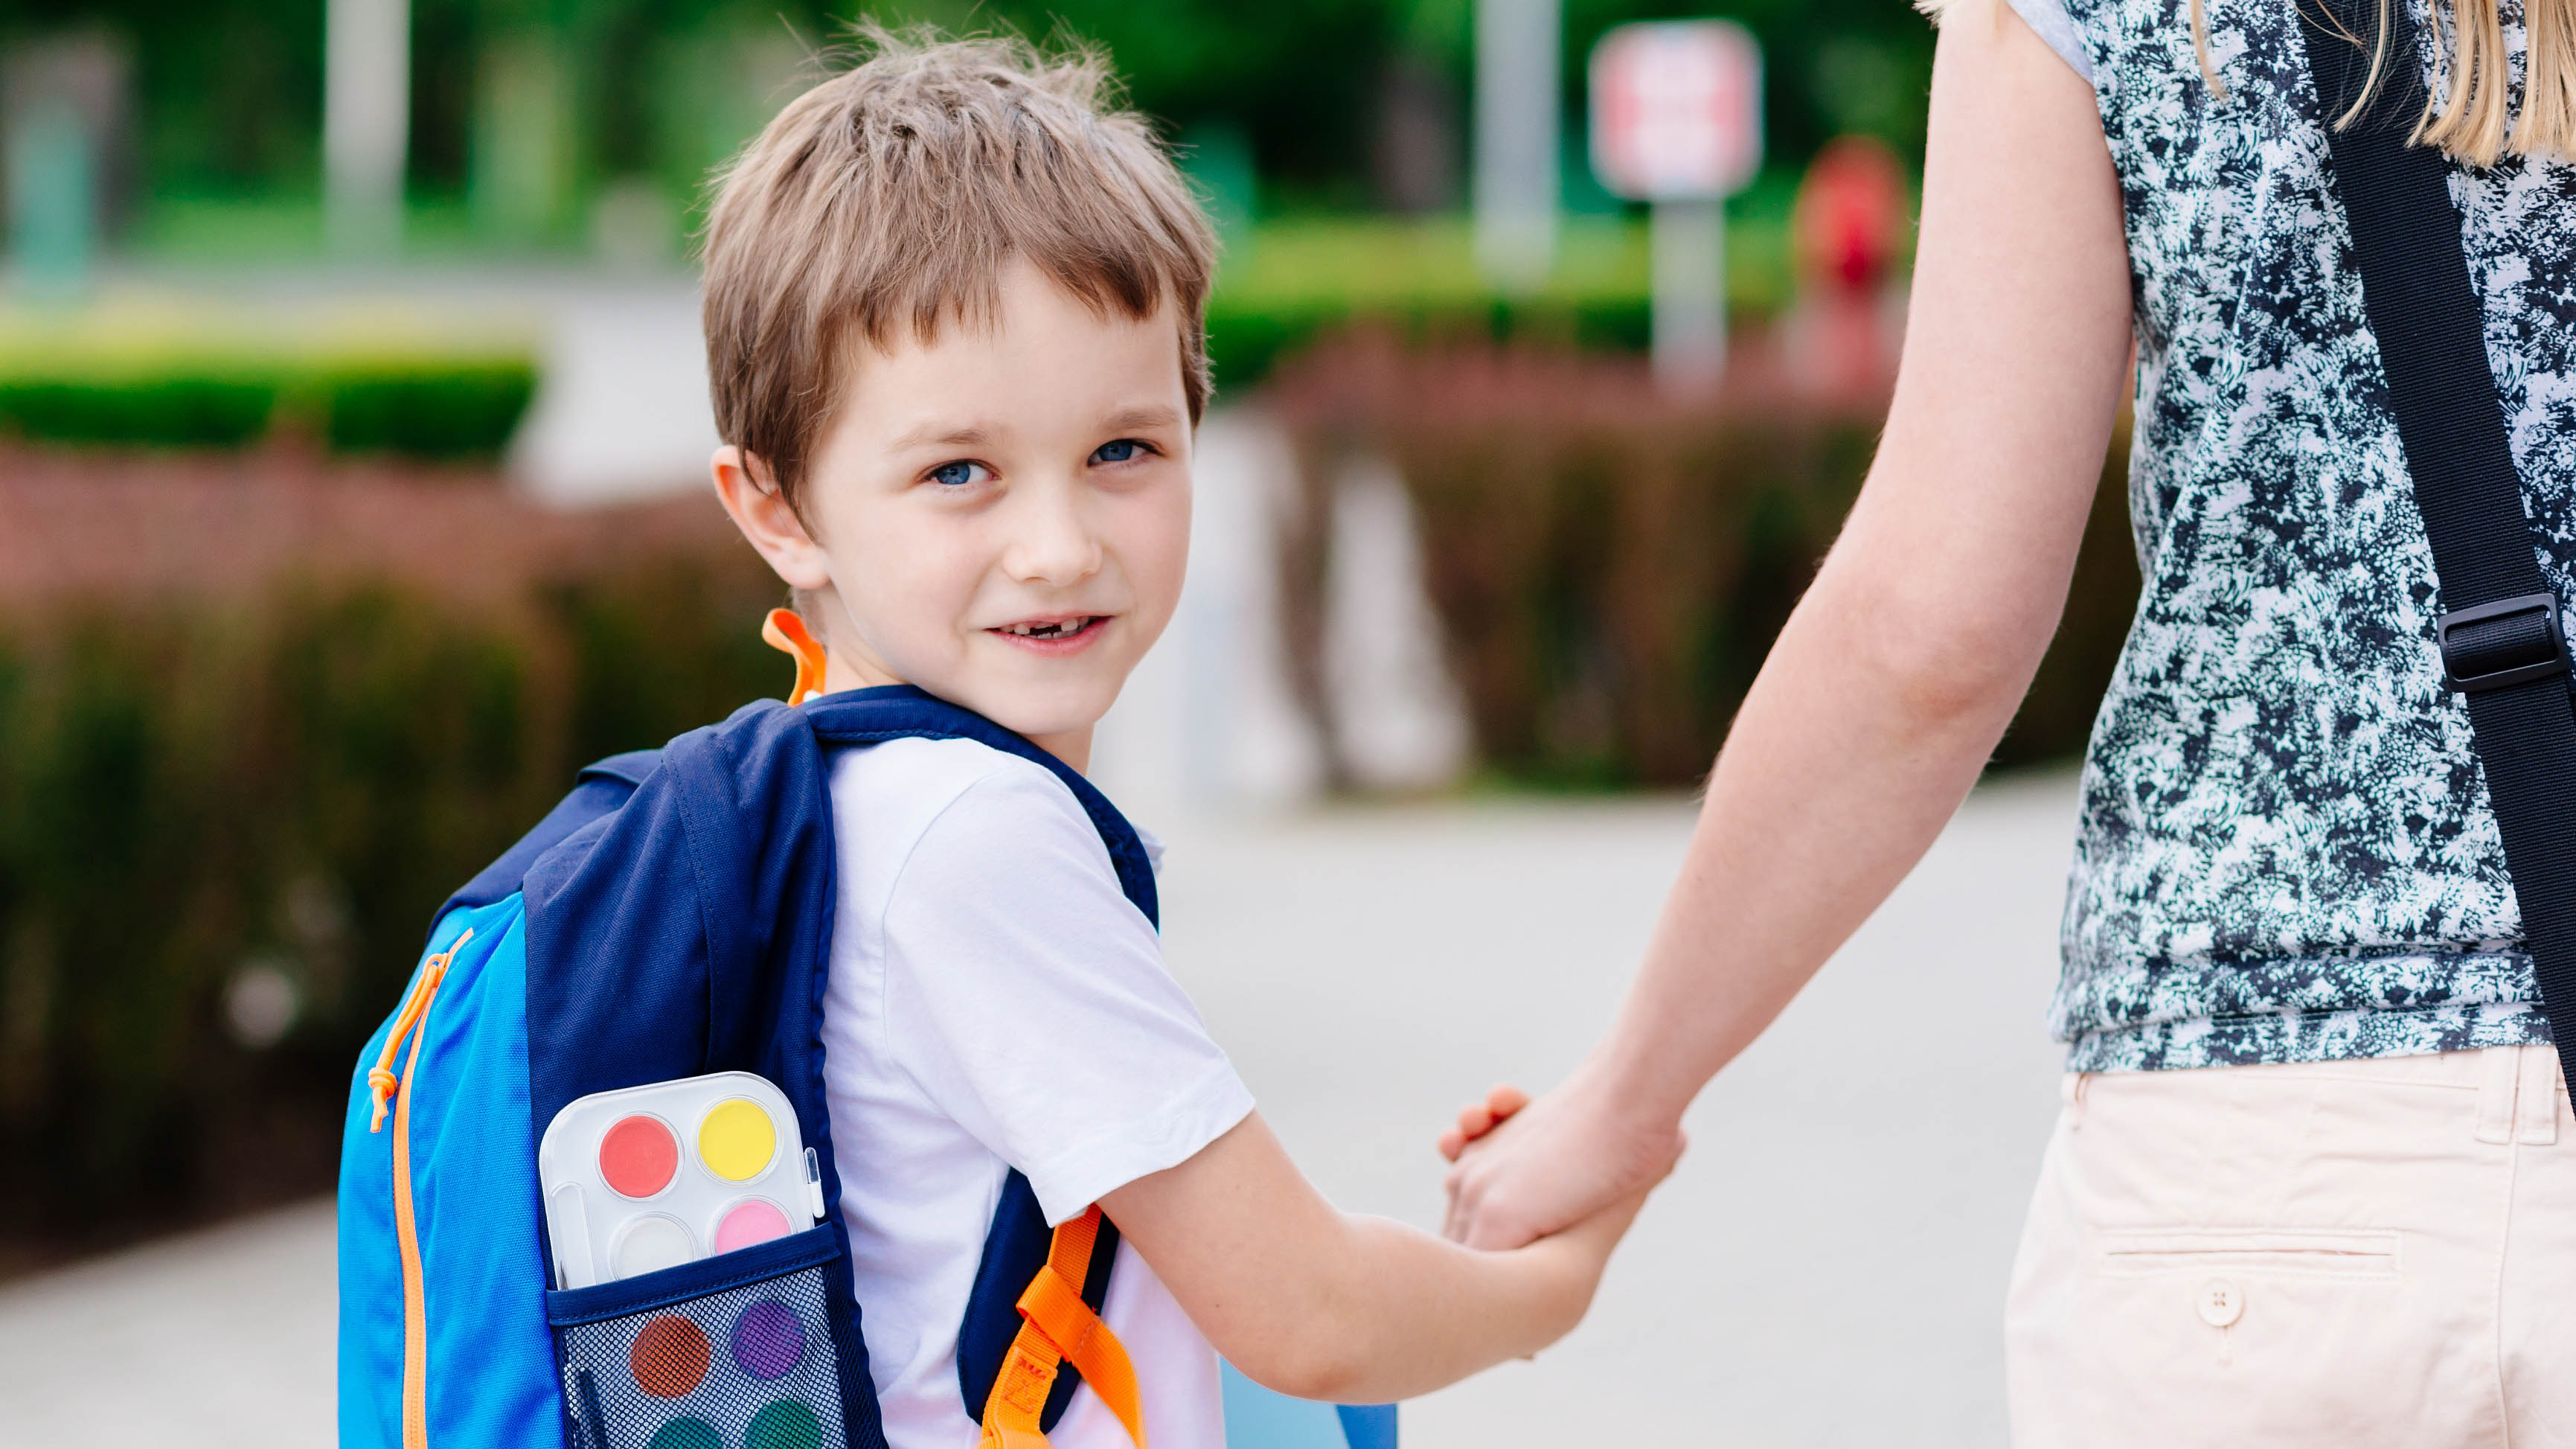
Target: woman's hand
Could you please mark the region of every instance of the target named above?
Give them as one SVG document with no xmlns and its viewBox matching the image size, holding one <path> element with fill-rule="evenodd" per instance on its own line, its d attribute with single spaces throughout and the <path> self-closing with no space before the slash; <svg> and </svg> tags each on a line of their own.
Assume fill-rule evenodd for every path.
<svg viewBox="0 0 2576 1449">
<path fill-rule="evenodd" d="M 1496 1086 L 1484 1101 L 1463 1110 L 1456 1125 L 1441 1135 L 1440 1152 L 1455 1164 L 1446 1177 L 1449 1204 L 1443 1232 L 1451 1239 L 1481 1250 L 1511 1249 L 1582 1221 L 1607 1206 L 1632 1196 L 1667 1175 L 1686 1142 L 1677 1122 L 1657 1122 L 1624 1107 L 1601 1074 L 1580 1070 L 1564 1084 L 1535 1103 L 1515 1086 Z"/>
</svg>

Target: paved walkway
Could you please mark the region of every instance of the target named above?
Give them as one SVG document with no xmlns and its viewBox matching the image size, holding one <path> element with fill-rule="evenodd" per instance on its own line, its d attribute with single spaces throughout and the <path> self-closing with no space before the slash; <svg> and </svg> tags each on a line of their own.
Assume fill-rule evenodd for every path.
<svg viewBox="0 0 2576 1449">
<path fill-rule="evenodd" d="M 334 1352 L 333 1225 L 328 1202 L 278 1212 L 91 1262 L 0 1290 L 0 1445 L 24 1449 L 319 1449 L 335 1442 L 331 1377 Z"/>
<path fill-rule="evenodd" d="M 1405 1440 L 1414 1449 L 1615 1444 L 1992 1446 L 2004 1442 L 1997 1315 L 2018 1223 L 2054 1102 L 2055 1053 L 2040 1031 L 2073 806 L 2070 779 L 2052 776 L 1982 790 L 1891 904 L 1693 1113 L 1694 1151 L 1638 1224 L 1585 1327 L 1552 1351 L 1406 1407 Z M 1325 812 L 1261 826 L 1170 824 L 1169 940 L 1172 960 L 1308 1171 L 1344 1205 L 1430 1223 L 1440 1201 L 1430 1136 L 1458 1102 L 1500 1076 L 1543 1085 L 1568 1067 L 1607 1019 L 1681 853 L 1691 812 L 1670 800 L 1610 803 L 1484 802 Z M 331 1443 L 332 1252 L 328 1209 L 316 1205 L 169 1242 L 0 1290 L 0 1445 L 71 1449 L 297 1449 Z"/>
</svg>

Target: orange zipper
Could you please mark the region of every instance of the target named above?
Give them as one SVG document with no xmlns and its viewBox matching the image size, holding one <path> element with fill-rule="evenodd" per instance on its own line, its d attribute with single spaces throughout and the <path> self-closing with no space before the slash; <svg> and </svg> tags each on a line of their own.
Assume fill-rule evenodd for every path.
<svg viewBox="0 0 2576 1449">
<path fill-rule="evenodd" d="M 404 1449 L 426 1449 L 426 1322 L 422 1264 L 415 1218 L 410 1169 L 409 1136 L 410 1086 L 425 1035 L 425 1019 L 451 961 L 474 934 L 469 927 L 447 951 L 427 957 L 419 977 L 396 1016 L 379 1059 L 368 1075 L 372 1109 L 371 1133 L 383 1129 L 389 1098 L 393 1101 L 392 1188 L 403 1285 L 405 1342 L 402 1416 Z M 407 1035 L 412 1048 L 397 1079 L 391 1066 Z"/>
</svg>

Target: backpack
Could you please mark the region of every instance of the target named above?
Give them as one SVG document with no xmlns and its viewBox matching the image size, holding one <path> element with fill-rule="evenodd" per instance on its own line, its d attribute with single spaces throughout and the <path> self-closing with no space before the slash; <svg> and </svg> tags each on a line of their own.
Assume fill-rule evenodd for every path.
<svg viewBox="0 0 2576 1449">
<path fill-rule="evenodd" d="M 794 707 L 766 700 L 665 746 L 593 763 L 543 822 L 443 905 L 403 1000 L 366 1046 L 351 1082 L 338 1194 L 340 1443 L 347 1449 L 539 1449 L 884 1449 L 838 1202 L 844 1165 L 833 1160 L 819 1037 L 836 866 L 825 757 L 835 750 L 902 737 L 970 738 L 1052 769 L 1098 826 L 1125 892 L 1150 921 L 1159 918 L 1151 866 L 1133 828 L 1089 781 L 1014 733 L 914 688 L 847 691 Z M 784 1092 L 811 1163 L 819 1226 L 642 1276 L 555 1289 L 535 1163 L 537 1139 L 564 1104 L 596 1092 L 727 1071 L 755 1072 Z M 1050 1232 L 1026 1178 L 1013 1171 L 989 1229 L 959 1341 L 960 1396 L 997 1449 L 1036 1447 L 1086 1381 L 1145 1444 L 1124 1355 L 1097 1325 L 1118 1237 L 1097 1209 Z M 1225 1413 L 1233 1449 L 1393 1449 L 1394 1408 L 1310 1405 L 1261 1390 L 1228 1368 Z M 762 1351 L 746 1357 L 742 1332 L 765 1327 Z"/>
</svg>

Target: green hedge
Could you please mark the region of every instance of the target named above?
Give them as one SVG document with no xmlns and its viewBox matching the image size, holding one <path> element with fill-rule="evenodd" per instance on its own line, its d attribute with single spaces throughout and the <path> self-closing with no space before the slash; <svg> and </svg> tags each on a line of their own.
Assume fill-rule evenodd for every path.
<svg viewBox="0 0 2576 1449">
<path fill-rule="evenodd" d="M 40 443 L 186 448 L 240 448 L 282 427 L 303 431 L 334 453 L 395 455 L 447 462 L 489 461 L 505 448 L 534 396 L 539 371 L 529 348 L 506 341 L 387 330 L 389 335 L 364 339 L 296 333 L 293 329 L 209 326 L 204 319 L 134 321 L 112 316 L 0 325 L 0 431 Z"/>
<path fill-rule="evenodd" d="M 1242 308 L 1221 297 L 1210 309 L 1208 324 L 1210 359 L 1218 385 L 1228 402 L 1255 387 L 1283 361 L 1316 342 L 1355 325 L 1377 326 L 1422 347 L 1527 343 L 1627 353 L 1644 352 L 1650 339 L 1650 302 L 1643 296 L 1542 296 L 1522 301 L 1492 296 L 1351 301 L 1323 300 Z"/>
<path fill-rule="evenodd" d="M 466 461 L 496 457 L 506 446 L 533 397 L 537 379 L 535 365 L 526 359 L 458 360 L 414 362 L 389 361 L 342 366 L 321 375 L 314 388 L 315 410 L 323 418 L 322 435 L 332 451 L 345 453 L 381 452 L 448 461 Z M 292 386 L 281 395 L 297 397 Z"/>
</svg>

